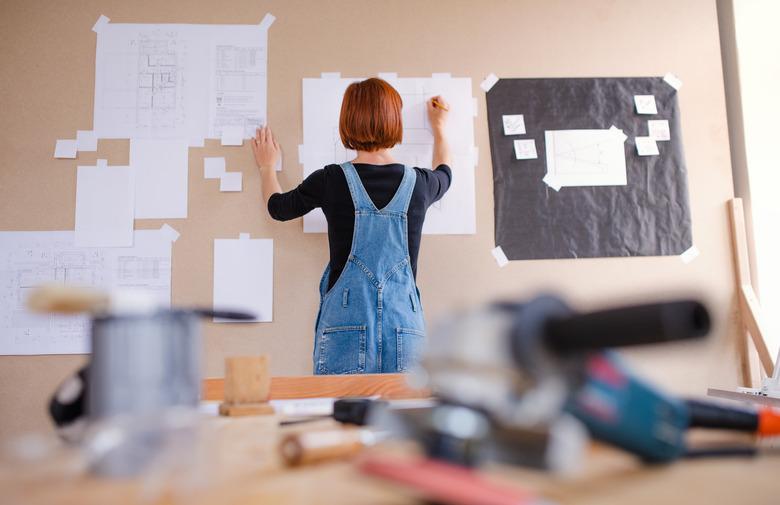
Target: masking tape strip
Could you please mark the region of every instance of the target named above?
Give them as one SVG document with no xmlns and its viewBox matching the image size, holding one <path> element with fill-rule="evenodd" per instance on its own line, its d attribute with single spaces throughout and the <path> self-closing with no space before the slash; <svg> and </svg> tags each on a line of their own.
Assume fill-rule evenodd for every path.
<svg viewBox="0 0 780 505">
<path fill-rule="evenodd" d="M 381 72 L 377 74 L 377 77 L 384 80 L 394 80 L 398 79 L 398 75 L 397 73 L 385 72 Z"/>
<path fill-rule="evenodd" d="M 491 253 L 499 267 L 502 268 L 506 266 L 509 262 L 509 261 L 504 252 L 501 246 L 497 246 L 497 247 L 491 250 Z"/>
<path fill-rule="evenodd" d="M 663 81 L 672 86 L 675 90 L 679 90 L 683 84 L 682 80 L 670 72 L 669 72 L 663 77 Z"/>
<path fill-rule="evenodd" d="M 434 79 L 449 79 L 451 78 L 451 74 L 449 73 L 432 73 L 431 77 Z"/>
<path fill-rule="evenodd" d="M 491 73 L 484 79 L 480 85 L 481 89 L 486 92 L 489 92 L 490 90 L 496 83 L 499 79 L 495 74 Z"/>
<path fill-rule="evenodd" d="M 691 263 L 695 258 L 699 256 L 700 252 L 696 246 L 692 245 L 689 249 L 685 251 L 679 256 L 681 261 L 685 264 Z"/>
<path fill-rule="evenodd" d="M 107 16 L 101 14 L 97 21 L 95 23 L 92 28 L 92 31 L 99 33 L 104 27 L 104 26 L 108 24 L 110 20 Z"/>
<path fill-rule="evenodd" d="M 172 227 L 166 223 L 160 227 L 160 232 L 164 233 L 169 238 L 171 242 L 176 242 L 180 236 L 180 233 Z"/>
<path fill-rule="evenodd" d="M 562 186 L 558 183 L 558 182 L 552 175 L 548 173 L 543 179 L 543 183 L 544 182 L 551 188 L 556 191 L 556 192 L 560 190 Z"/>
<path fill-rule="evenodd" d="M 276 19 L 271 13 L 267 13 L 259 24 L 260 29 L 266 29 L 266 30 L 273 24 Z"/>
<path fill-rule="evenodd" d="M 322 72 L 321 74 L 321 78 L 326 79 L 340 79 L 341 77 L 341 73 L 339 72 Z"/>
<path fill-rule="evenodd" d="M 239 236 L 239 240 L 249 240 L 250 238 L 250 233 L 240 233 Z"/>
</svg>

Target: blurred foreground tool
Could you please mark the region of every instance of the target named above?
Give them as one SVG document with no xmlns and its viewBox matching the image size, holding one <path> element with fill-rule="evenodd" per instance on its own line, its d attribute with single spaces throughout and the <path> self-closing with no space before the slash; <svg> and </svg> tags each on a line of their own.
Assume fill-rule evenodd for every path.
<svg viewBox="0 0 780 505">
<path fill-rule="evenodd" d="M 487 480 L 475 471 L 447 463 L 428 459 L 401 460 L 401 459 L 375 456 L 364 459 L 359 465 L 360 470 L 364 473 L 407 486 L 422 494 L 427 502 L 440 504 L 459 505 L 553 505 L 549 500 L 540 500 L 528 492 L 514 486 L 505 486 Z"/>
<path fill-rule="evenodd" d="M 243 356 L 225 358 L 224 400 L 219 406 L 219 414 L 223 416 L 233 416 L 267 415 L 274 413 L 274 408 L 267 402 L 270 398 L 270 387 L 269 360 L 268 356 Z"/>
<path fill-rule="evenodd" d="M 288 434 L 281 441 L 279 447 L 280 456 L 287 466 L 298 466 L 340 459 L 348 458 L 357 454 L 364 448 L 375 444 L 383 439 L 386 435 L 366 428 L 345 428 L 340 429 L 313 431 Z"/>
</svg>

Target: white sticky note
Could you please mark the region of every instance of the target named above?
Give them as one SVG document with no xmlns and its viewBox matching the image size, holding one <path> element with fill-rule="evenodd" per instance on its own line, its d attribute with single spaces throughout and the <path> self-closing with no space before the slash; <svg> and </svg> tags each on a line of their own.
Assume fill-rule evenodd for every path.
<svg viewBox="0 0 780 505">
<path fill-rule="evenodd" d="M 242 191 L 242 172 L 226 172 L 221 175 L 220 180 L 220 191 L 225 192 L 238 192 Z"/>
<path fill-rule="evenodd" d="M 499 79 L 495 74 L 491 73 L 481 82 L 480 87 L 483 91 L 488 92 L 496 83 Z"/>
<path fill-rule="evenodd" d="M 226 173 L 225 165 L 225 161 L 224 157 L 205 157 L 204 160 L 204 178 L 209 179 L 220 179 L 223 174 Z"/>
<path fill-rule="evenodd" d="M 503 115 L 502 118 L 503 123 L 504 135 L 522 135 L 526 133 L 526 129 L 524 121 L 524 115 L 520 114 L 516 115 Z"/>
<path fill-rule="evenodd" d="M 56 142 L 54 156 L 56 158 L 75 159 L 77 155 L 77 139 L 58 139 Z"/>
<path fill-rule="evenodd" d="M 672 86 L 675 90 L 679 90 L 683 84 L 682 80 L 672 73 L 670 72 L 663 77 L 663 81 Z"/>
<path fill-rule="evenodd" d="M 534 139 L 519 139 L 514 141 L 514 148 L 516 159 L 520 160 L 531 159 L 535 159 L 538 157 Z"/>
<path fill-rule="evenodd" d="M 509 261 L 504 252 L 501 246 L 498 246 L 490 251 L 499 267 L 504 268 L 509 262 Z"/>
<path fill-rule="evenodd" d="M 97 159 L 96 162 L 96 166 L 99 167 L 107 167 L 108 165 L 107 160 L 105 159 Z"/>
<path fill-rule="evenodd" d="M 694 245 L 693 245 L 681 254 L 680 255 L 680 259 L 683 263 L 687 264 L 693 261 L 700 253 L 699 249 Z"/>
<path fill-rule="evenodd" d="M 562 186 L 551 173 L 547 173 L 543 179 L 543 182 L 548 185 L 551 189 L 555 190 L 556 192 L 560 190 Z"/>
<path fill-rule="evenodd" d="M 627 136 L 623 131 L 623 130 L 616 127 L 616 126 L 612 125 L 609 129 L 610 132 L 618 139 L 622 142 L 626 141 L 628 137 Z"/>
<path fill-rule="evenodd" d="M 243 126 L 230 125 L 222 127 L 221 144 L 223 146 L 241 146 L 243 143 L 244 134 L 244 130 Z"/>
<path fill-rule="evenodd" d="M 128 166 L 99 167 L 95 166 L 79 166 L 77 171 L 76 211 L 75 218 L 75 245 L 79 247 L 128 247 L 133 245 L 134 206 L 134 192 L 135 188 L 133 170 Z"/>
<path fill-rule="evenodd" d="M 273 316 L 273 240 L 269 239 L 214 239 L 213 308 L 217 310 L 228 310 L 249 312 L 255 316 L 254 322 L 272 322 Z M 213 322 L 235 322 L 217 318 Z"/>
<path fill-rule="evenodd" d="M 669 124 L 668 120 L 648 120 L 648 136 L 653 139 L 657 141 L 670 141 L 670 131 Z"/>
<path fill-rule="evenodd" d="M 659 155 L 658 147 L 656 141 L 650 137 L 635 137 L 636 148 L 638 156 L 652 156 Z"/>
<path fill-rule="evenodd" d="M 135 219 L 186 218 L 188 210 L 188 176 L 189 146 L 187 141 L 182 139 L 130 139 L 130 166 L 135 174 Z"/>
<path fill-rule="evenodd" d="M 91 152 L 97 151 L 97 147 L 98 139 L 94 131 L 88 131 L 78 130 L 76 135 L 77 149 L 78 151 Z"/>
<path fill-rule="evenodd" d="M 635 95 L 634 100 L 637 114 L 657 114 L 657 108 L 655 99 L 654 95 Z"/>
</svg>

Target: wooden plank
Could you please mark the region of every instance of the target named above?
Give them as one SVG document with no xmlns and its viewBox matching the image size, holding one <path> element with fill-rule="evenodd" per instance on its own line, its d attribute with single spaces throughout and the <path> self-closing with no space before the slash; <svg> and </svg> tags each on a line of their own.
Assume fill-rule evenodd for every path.
<svg viewBox="0 0 780 505">
<path fill-rule="evenodd" d="M 360 375 L 284 376 L 271 378 L 271 388 L 270 399 L 284 399 L 330 397 L 371 396 L 377 395 L 389 399 L 425 398 L 431 396 L 428 390 L 411 388 L 407 383 L 407 376 L 403 374 L 365 374 Z M 210 401 L 222 401 L 224 392 L 224 378 L 208 378 L 203 381 L 203 400 Z"/>
<path fill-rule="evenodd" d="M 773 376 L 774 366 L 773 360 L 766 345 L 763 328 L 760 318 L 760 304 L 751 286 L 743 284 L 740 289 L 743 320 L 747 328 L 757 352 L 763 368 L 767 376 Z"/>
<path fill-rule="evenodd" d="M 752 284 L 750 272 L 748 246 L 745 222 L 743 202 L 741 198 L 734 198 L 728 201 L 728 206 L 731 224 L 732 236 L 732 243 L 737 281 L 737 285 Z"/>
<path fill-rule="evenodd" d="M 746 402 L 761 405 L 766 405 L 780 408 L 780 399 L 767 396 L 715 388 L 708 388 L 707 393 L 708 396 Z"/>
</svg>

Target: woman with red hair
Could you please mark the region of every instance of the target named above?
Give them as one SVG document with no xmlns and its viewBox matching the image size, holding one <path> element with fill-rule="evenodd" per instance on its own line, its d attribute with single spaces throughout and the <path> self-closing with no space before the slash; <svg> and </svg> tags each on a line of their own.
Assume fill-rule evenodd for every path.
<svg viewBox="0 0 780 505">
<path fill-rule="evenodd" d="M 403 137 L 401 97 L 391 85 L 380 79 L 373 78 L 351 84 L 344 93 L 338 130 L 344 146 L 357 152 L 355 159 L 340 165 L 329 165 L 311 174 L 295 189 L 283 194 L 273 167 L 279 158 L 279 146 L 269 128 L 260 128 L 253 142 L 255 159 L 261 174 L 263 194 L 271 218 L 282 221 L 301 217 L 316 208 L 322 208 L 328 223 L 330 260 L 320 283 L 321 302 L 315 329 L 314 374 L 335 374 L 403 372 L 413 365 L 424 341 L 425 325 L 419 292 L 416 285 L 416 268 L 422 230 L 427 208 L 445 194 L 451 184 L 450 153 L 444 134 L 448 105 L 441 96 L 427 102 L 427 111 L 434 141 L 433 170 L 396 163 L 390 151 Z"/>
</svg>

